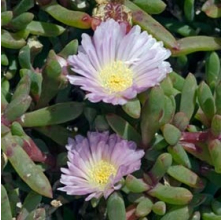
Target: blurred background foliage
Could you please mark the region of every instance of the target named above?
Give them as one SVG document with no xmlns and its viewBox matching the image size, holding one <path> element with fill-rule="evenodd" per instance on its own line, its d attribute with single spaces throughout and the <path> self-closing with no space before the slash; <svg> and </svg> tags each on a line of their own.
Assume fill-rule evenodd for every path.
<svg viewBox="0 0 221 220">
<path fill-rule="evenodd" d="M 147 219 L 178 220 L 217 220 L 221 219 L 221 87 L 220 79 L 221 21 L 221 3 L 217 0 L 144 0 L 124 1 L 125 5 L 131 10 L 133 23 L 137 24 L 157 39 L 163 41 L 165 46 L 171 50 L 172 56 L 169 60 L 174 71 L 157 87 L 143 93 L 123 106 L 113 106 L 103 103 L 90 103 L 84 99 L 84 92 L 77 87 L 69 85 L 65 77 L 68 73 L 72 74 L 66 62 L 68 55 L 76 54 L 82 33 L 94 34 L 91 28 L 93 10 L 97 5 L 96 1 L 76 0 L 20 0 L 1 0 L 2 38 L 1 62 L 2 66 L 1 91 L 2 131 L 2 220 L 9 220 L 13 218 L 18 220 L 49 219 L 79 220 L 88 219 L 143 220 Z M 126 139 L 134 141 L 147 152 L 142 162 L 142 169 L 133 175 L 126 176 L 124 186 L 120 192 L 112 194 L 108 200 L 85 202 L 83 197 L 69 196 L 56 190 L 59 185 L 60 167 L 66 165 L 66 151 L 65 146 L 68 137 L 73 137 L 78 133 L 84 135 L 90 130 L 115 132 Z"/>
</svg>

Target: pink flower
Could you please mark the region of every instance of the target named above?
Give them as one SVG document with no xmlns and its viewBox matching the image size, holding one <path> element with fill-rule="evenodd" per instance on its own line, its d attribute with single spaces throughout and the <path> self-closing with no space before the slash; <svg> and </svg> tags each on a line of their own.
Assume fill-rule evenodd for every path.
<svg viewBox="0 0 221 220">
<path fill-rule="evenodd" d="M 87 139 L 80 135 L 76 136 L 75 140 L 69 139 L 67 147 L 68 151 L 68 168 L 61 168 L 62 173 L 60 182 L 66 186 L 58 189 L 64 191 L 69 195 L 88 195 L 85 200 L 89 200 L 93 198 L 100 198 L 103 194 L 106 199 L 114 190 L 121 188 L 121 185 L 119 182 L 123 176 L 127 175 L 139 169 L 141 165 L 141 159 L 144 154 L 144 150 L 136 150 L 136 144 L 131 141 L 124 140 L 115 134 L 109 135 L 108 132 L 101 133 L 97 132 L 88 132 Z"/>
<path fill-rule="evenodd" d="M 78 73 L 78 75 L 71 75 L 67 76 L 71 84 L 80 86 L 83 90 L 87 91 L 86 97 L 92 102 L 97 102 L 102 101 L 108 103 L 124 105 L 129 100 L 135 97 L 139 93 L 147 89 L 156 85 L 166 77 L 167 73 L 171 72 L 170 64 L 164 60 L 168 58 L 171 54 L 170 50 L 165 49 L 162 42 L 158 42 L 150 35 L 145 31 L 141 33 L 141 28 L 137 25 L 132 28 L 127 34 L 126 29 L 126 24 L 122 23 L 120 24 L 112 19 L 109 19 L 98 26 L 94 33 L 93 38 L 86 34 L 82 34 L 82 46 L 77 55 L 69 56 L 68 60 L 69 64 L 74 72 Z"/>
</svg>

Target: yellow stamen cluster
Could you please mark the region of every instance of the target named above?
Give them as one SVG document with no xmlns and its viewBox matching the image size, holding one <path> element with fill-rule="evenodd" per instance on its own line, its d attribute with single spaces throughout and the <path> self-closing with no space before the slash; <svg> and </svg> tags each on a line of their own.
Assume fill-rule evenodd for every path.
<svg viewBox="0 0 221 220">
<path fill-rule="evenodd" d="M 117 169 L 111 164 L 110 163 L 103 160 L 101 160 L 93 166 L 91 170 L 89 171 L 90 179 L 93 184 L 98 185 L 98 186 L 103 188 L 108 182 L 108 180 L 111 175 L 115 176 L 117 171 Z"/>
<path fill-rule="evenodd" d="M 102 82 L 102 86 L 110 93 L 120 92 L 123 91 L 132 86 L 133 80 L 133 73 L 131 69 L 129 69 L 125 63 L 121 61 L 115 61 L 110 64 L 104 67 L 100 72 L 100 77 Z"/>
</svg>

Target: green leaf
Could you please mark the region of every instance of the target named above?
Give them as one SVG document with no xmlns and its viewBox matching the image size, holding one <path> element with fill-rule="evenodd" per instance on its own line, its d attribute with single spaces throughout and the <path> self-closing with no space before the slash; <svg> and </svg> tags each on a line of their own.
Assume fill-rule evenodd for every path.
<svg viewBox="0 0 221 220">
<path fill-rule="evenodd" d="M 186 37 L 181 39 L 177 41 L 178 47 L 174 49 L 172 47 L 171 51 L 173 56 L 187 55 L 188 54 L 200 51 L 209 51 L 220 50 L 221 48 L 221 38 L 217 37 L 203 36 L 189 36 L 191 37 Z"/>
<path fill-rule="evenodd" d="M 195 15 L 194 6 L 195 1 L 193 0 L 185 0 L 184 3 L 184 12 L 186 19 L 190 22 L 194 20 L 194 13 Z"/>
<path fill-rule="evenodd" d="M 184 22 L 177 21 L 176 19 L 163 17 L 159 17 L 158 20 L 162 25 L 170 31 L 173 32 L 177 33 L 184 37 L 192 36 L 197 35 L 198 32 L 195 29 L 188 25 Z"/>
<path fill-rule="evenodd" d="M 137 5 L 141 8 L 141 9 L 150 14 L 158 14 L 162 13 L 165 9 L 166 8 L 166 4 L 163 1 L 159 0 L 134 0 L 136 1 L 132 1 Z"/>
<path fill-rule="evenodd" d="M 3 185 L 1 185 L 1 216 L 2 220 L 11 220 L 12 218 L 11 208 L 10 205 L 7 193 Z"/>
<path fill-rule="evenodd" d="M 171 95 L 170 97 L 166 96 L 164 96 L 164 105 L 165 105 L 163 109 L 163 114 L 160 120 L 159 119 L 160 126 L 165 125 L 167 123 L 171 122 L 172 119 L 174 115 L 176 108 L 176 103 L 174 97 Z"/>
<path fill-rule="evenodd" d="M 13 121 L 20 117 L 21 116 L 27 111 L 30 106 L 32 100 L 30 96 L 29 95 L 25 95 L 22 97 L 14 99 L 11 103 L 8 104 L 3 114 L 5 118 L 9 121 Z"/>
<path fill-rule="evenodd" d="M 125 120 L 119 116 L 118 116 L 114 114 L 110 114 L 105 116 L 110 126 L 118 135 L 127 140 L 131 140 L 137 143 L 139 143 L 141 142 L 141 138 L 139 133 Z"/>
<path fill-rule="evenodd" d="M 177 144 L 180 139 L 181 135 L 181 134 L 180 130 L 176 128 L 176 127 L 171 124 L 165 124 L 162 128 L 163 135 L 165 139 L 170 145 L 174 145 Z"/>
<path fill-rule="evenodd" d="M 46 127 L 35 127 L 34 129 L 39 132 L 43 134 L 51 139 L 58 144 L 62 146 L 65 146 L 67 143 L 68 138 L 74 138 L 76 134 L 75 131 L 70 131 L 63 127 L 58 125 L 52 125 L 54 126 Z"/>
<path fill-rule="evenodd" d="M 32 96 L 35 101 L 38 101 L 41 94 L 42 88 L 42 82 L 43 78 L 41 73 L 33 72 L 32 70 L 26 69 L 20 69 L 20 76 L 23 77 L 26 75 L 28 75 L 30 79 L 31 83 L 30 91 Z"/>
<path fill-rule="evenodd" d="M 127 114 L 133 118 L 138 119 L 140 117 L 141 111 L 141 107 L 140 102 L 137 98 L 133 98 L 135 99 L 129 100 L 124 106 L 123 104 L 122 108 Z"/>
<path fill-rule="evenodd" d="M 191 201 L 193 196 L 191 192 L 185 188 L 180 187 L 176 187 L 163 185 L 160 183 L 158 183 L 152 190 L 148 191 L 148 194 L 159 199 L 160 200 L 165 202 L 169 204 L 179 205 L 183 205 L 187 204 Z"/>
<path fill-rule="evenodd" d="M 220 59 L 217 53 L 215 52 L 211 52 L 206 59 L 205 71 L 206 75 L 206 80 L 211 89 L 214 89 L 215 85 L 216 86 L 220 79 L 220 73 L 221 67 L 220 69 L 221 64 Z"/>
<path fill-rule="evenodd" d="M 170 78 L 173 84 L 173 87 L 179 91 L 182 91 L 185 81 L 183 77 L 182 77 L 178 74 L 174 72 L 171 72 L 169 75 Z"/>
<path fill-rule="evenodd" d="M 10 204 L 12 216 L 16 216 L 17 215 L 17 211 L 18 207 L 17 208 L 18 203 L 22 202 L 21 201 L 19 197 L 20 197 L 19 192 L 19 188 L 13 188 L 8 185 L 6 185 L 4 186 L 8 188 L 6 188 L 8 192 L 8 196 Z"/>
<path fill-rule="evenodd" d="M 17 31 L 25 29 L 29 23 L 33 20 L 34 16 L 34 14 L 27 12 L 20 14 L 16 17 L 12 19 L 8 25 L 9 25 L 9 27 L 15 31 Z"/>
<path fill-rule="evenodd" d="M 2 123 L 1 124 L 1 137 L 2 137 L 11 131 L 10 130 L 10 129 Z"/>
<path fill-rule="evenodd" d="M 144 217 L 148 215 L 152 210 L 153 203 L 152 202 L 149 198 L 145 198 L 141 200 L 138 204 L 136 208 L 135 215 L 139 217 Z"/>
<path fill-rule="evenodd" d="M 163 90 L 164 94 L 169 97 L 172 95 L 175 95 L 177 93 L 175 89 L 174 91 L 173 85 L 172 78 L 171 80 L 170 73 L 160 84 L 160 86 Z"/>
<path fill-rule="evenodd" d="M 159 151 L 167 147 L 165 146 L 168 146 L 168 144 L 165 140 L 163 136 L 159 134 L 158 133 L 155 137 L 155 138 L 151 144 L 151 148 Z"/>
<path fill-rule="evenodd" d="M 23 202 L 22 208 L 17 218 L 17 220 L 25 220 L 28 215 L 34 210 L 38 207 L 39 203 L 41 202 L 42 196 L 41 196 L 38 194 L 32 191 L 27 195 L 27 197 L 25 199 L 24 204 Z"/>
<path fill-rule="evenodd" d="M 196 93 L 197 85 L 196 78 L 190 73 L 187 77 L 185 81 L 184 85 L 182 89 L 181 97 L 180 110 L 178 111 L 183 112 L 184 112 L 190 121 L 190 119 L 194 111 L 196 102 Z"/>
<path fill-rule="evenodd" d="M 8 103 L 4 95 L 1 93 L 1 111 L 4 112 L 8 104 Z"/>
<path fill-rule="evenodd" d="M 31 8 L 34 7 L 34 0 L 21 0 L 13 9 L 14 16 L 15 15 L 19 15 L 26 11 L 27 11 Z"/>
<path fill-rule="evenodd" d="M 52 16 L 55 19 L 69 26 L 70 26 L 82 29 L 87 29 L 91 27 L 91 17 L 87 14 L 83 12 L 69 10 L 56 3 L 55 1 L 52 1 L 52 3 L 42 7 L 42 9 Z M 64 15 L 66 16 L 63 16 Z"/>
<path fill-rule="evenodd" d="M 221 173 L 221 144 L 220 140 L 216 139 L 212 140 L 209 144 L 209 146 L 208 146 L 211 157 L 215 168 L 215 170 L 217 173 Z"/>
<path fill-rule="evenodd" d="M 19 67 L 18 66 L 17 57 L 13 56 L 11 58 L 10 56 L 9 62 L 9 66 L 7 71 L 4 75 L 4 78 L 8 80 L 12 79 L 16 74 L 18 70 Z"/>
<path fill-rule="evenodd" d="M 1 52 L 1 65 L 6 66 L 10 65 L 9 64 L 9 61 L 7 56 L 3 50 Z"/>
<path fill-rule="evenodd" d="M 21 125 L 17 122 L 16 121 L 12 123 L 11 127 L 11 131 L 12 135 L 21 136 L 27 135 L 26 134 L 23 129 Z"/>
<path fill-rule="evenodd" d="M 29 69 L 33 69 L 32 64 L 31 66 L 31 62 L 30 49 L 28 45 L 24 46 L 24 47 L 20 49 L 19 54 L 19 58 L 18 56 L 20 66 L 22 67 L 20 68 Z"/>
<path fill-rule="evenodd" d="M 163 220 L 174 220 L 172 219 L 181 220 L 189 220 L 190 216 L 191 216 L 192 212 L 193 211 L 191 207 L 187 206 L 174 206 L 160 219 Z"/>
<path fill-rule="evenodd" d="M 164 103 L 165 101 L 164 94 L 161 88 L 159 87 L 155 87 L 151 89 L 148 100 L 147 100 L 142 109 L 141 122 L 141 128 L 142 140 L 144 145 L 148 145 L 154 137 L 155 133 L 157 132 L 160 127 L 160 125 L 159 121 L 161 118 L 163 114 Z"/>
<path fill-rule="evenodd" d="M 51 79 L 55 79 L 59 77 L 61 73 L 62 69 L 60 64 L 59 63 L 57 59 L 57 56 L 55 52 L 53 51 L 55 50 L 50 50 L 48 56 L 47 62 L 44 70 L 44 74 L 45 72 L 48 78 L 49 77 Z"/>
<path fill-rule="evenodd" d="M 203 189 L 205 187 L 204 183 L 197 174 L 193 172 L 189 169 L 181 165 L 175 165 L 168 168 L 167 173 L 175 179 L 182 183 L 183 183 L 191 187 L 199 189 Z"/>
<path fill-rule="evenodd" d="M 212 118 L 211 129 L 212 134 L 216 137 L 219 137 L 221 134 L 221 115 L 214 115 L 213 120 Z"/>
<path fill-rule="evenodd" d="M 166 206 L 165 202 L 161 201 L 157 201 L 159 202 L 154 203 L 152 209 L 155 214 L 160 215 L 164 215 L 166 212 Z"/>
<path fill-rule="evenodd" d="M 109 220 L 124 219 L 126 219 L 126 214 L 124 202 L 123 198 L 117 193 L 115 192 L 108 198 L 107 203 L 107 212 Z"/>
<path fill-rule="evenodd" d="M 159 156 L 151 169 L 148 173 L 149 181 L 151 182 L 148 184 L 154 185 L 161 180 L 162 177 L 164 176 L 168 169 L 172 164 L 172 158 L 170 154 L 168 153 L 164 153 Z"/>
<path fill-rule="evenodd" d="M 174 145 L 176 146 L 169 146 L 168 148 L 168 152 L 172 155 L 173 159 L 176 163 L 180 164 L 188 168 L 191 168 L 191 165 L 190 160 L 188 155 L 181 145 L 179 144 Z"/>
<path fill-rule="evenodd" d="M 133 203 L 138 203 L 146 196 L 142 193 L 129 193 L 127 197 L 130 202 Z"/>
<path fill-rule="evenodd" d="M 221 10 L 219 1 L 216 2 L 218 3 L 213 3 L 217 1 L 214 1 L 209 0 L 205 2 L 202 7 L 202 11 L 204 11 L 208 17 L 214 18 L 218 18 L 221 17 Z"/>
<path fill-rule="evenodd" d="M 215 102 L 211 91 L 208 85 L 204 82 L 203 82 L 199 85 L 198 92 L 198 100 L 201 108 L 204 113 L 209 120 L 210 121 L 211 121 L 213 116 L 214 116 L 215 112 Z"/>
<path fill-rule="evenodd" d="M 77 54 L 78 46 L 78 42 L 76 39 L 71 41 L 62 49 L 58 55 L 66 59 L 68 58 L 68 56 Z"/>
<path fill-rule="evenodd" d="M 11 49 L 19 49 L 25 45 L 26 43 L 26 42 L 19 34 L 15 33 L 11 33 L 5 30 L 2 30 L 1 35 L 1 43 L 3 47 Z"/>
<path fill-rule="evenodd" d="M 176 127 L 181 131 L 184 131 L 187 127 L 189 124 L 189 120 L 184 112 L 177 112 L 173 118 L 172 124 Z"/>
<path fill-rule="evenodd" d="M 125 184 L 127 188 L 128 188 L 130 192 L 137 193 L 145 192 L 146 191 L 150 189 L 150 185 L 149 187 L 142 179 L 138 179 L 135 177 L 131 175 L 128 175 L 126 178 Z"/>
<path fill-rule="evenodd" d="M 19 82 L 16 87 L 16 89 L 12 97 L 12 101 L 18 99 L 19 99 L 27 95 L 29 95 L 30 92 L 31 80 L 29 76 L 30 75 L 26 75 L 24 76 L 23 76 Z"/>
<path fill-rule="evenodd" d="M 220 216 L 215 214 L 211 209 L 212 208 L 207 207 L 203 207 L 202 210 L 202 220 L 220 220 Z"/>
<path fill-rule="evenodd" d="M 31 34 L 36 35 L 48 37 L 55 37 L 60 35 L 66 30 L 62 26 L 50 23 L 35 21 L 31 21 L 27 26 L 26 28 Z"/>
<path fill-rule="evenodd" d="M 215 93 L 215 98 L 216 110 L 216 114 L 217 114 L 221 115 L 221 82 L 216 86 Z"/>
<path fill-rule="evenodd" d="M 215 199 L 213 199 L 211 203 L 212 210 L 213 210 L 215 214 L 220 215 L 221 215 L 221 202 Z"/>
<path fill-rule="evenodd" d="M 94 121 L 94 125 L 96 130 L 100 132 L 101 132 L 109 130 L 109 125 L 106 119 L 103 115 L 97 115 Z"/>
<path fill-rule="evenodd" d="M 1 26 L 7 25 L 12 19 L 13 18 L 13 14 L 12 11 L 4 11 L 6 12 L 2 12 L 1 15 Z"/>
<path fill-rule="evenodd" d="M 58 63 L 58 58 L 59 58 L 53 50 L 50 50 L 45 67 L 43 70 L 43 74 L 42 90 L 40 98 L 38 101 L 36 109 L 37 108 L 43 107 L 47 106 L 49 101 L 62 89 L 66 88 L 68 84 L 68 81 L 65 75 L 65 73 L 63 73 L 62 68 L 59 62 Z"/>
<path fill-rule="evenodd" d="M 8 158 L 10 162 L 18 174 L 29 187 L 40 194 L 50 198 L 52 198 L 52 190 L 49 182 L 45 175 L 43 173 L 34 163 L 29 157 L 26 153 L 15 141 L 12 135 L 8 134 L 3 137 L 2 139 L 2 149 Z"/>
<path fill-rule="evenodd" d="M 9 82 L 4 76 L 1 80 L 1 92 L 4 97 L 6 97 L 9 92 L 10 86 Z"/>
<path fill-rule="evenodd" d="M 61 103 L 44 108 L 28 113 L 24 114 L 20 119 L 20 124 L 24 127 L 38 127 L 50 125 L 60 124 L 68 121 L 73 120 L 80 116 L 83 111 L 84 107 L 84 103 L 72 102 L 64 102 L 66 103 Z"/>
</svg>

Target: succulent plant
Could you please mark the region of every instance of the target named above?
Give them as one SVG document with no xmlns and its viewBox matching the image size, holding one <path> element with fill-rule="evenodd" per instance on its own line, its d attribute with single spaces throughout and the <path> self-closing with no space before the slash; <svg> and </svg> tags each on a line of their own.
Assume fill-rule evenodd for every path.
<svg viewBox="0 0 221 220">
<path fill-rule="evenodd" d="M 63 0 L 31 0 L 11 1 L 1 0 L 2 12 L 2 52 L 1 56 L 2 72 L 1 86 L 2 134 L 2 219 L 7 220 L 14 218 L 20 220 L 37 219 L 81 219 L 140 220 L 151 219 L 174 220 L 221 219 L 221 67 L 220 55 L 221 45 L 219 21 L 221 14 L 218 1 L 199 2 L 192 0 L 177 1 L 145 0 L 124 1 L 124 5 L 130 10 L 132 21 L 160 41 L 171 51 L 172 55 L 169 60 L 174 70 L 157 86 L 142 93 L 121 107 L 103 103 L 91 103 L 84 99 L 84 93 L 80 88 L 70 85 L 66 77 L 71 71 L 67 62 L 68 56 L 77 53 L 82 33 L 93 34 L 91 27 L 95 28 L 92 12 L 99 2 L 83 0 L 79 1 Z M 88 130 L 105 131 L 117 134 L 127 140 L 133 141 L 146 152 L 140 170 L 122 179 L 122 188 L 110 195 L 107 199 L 93 199 L 89 202 L 78 196 L 68 196 L 56 189 L 60 186 L 60 167 L 66 165 L 67 157 L 65 146 L 69 137 L 74 138 L 76 134 L 86 135 Z"/>
</svg>

